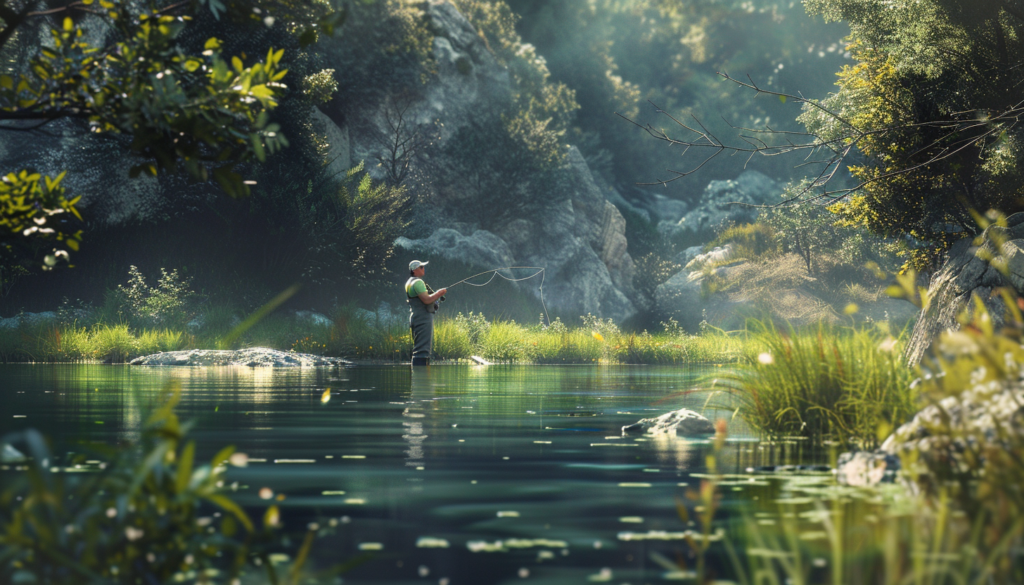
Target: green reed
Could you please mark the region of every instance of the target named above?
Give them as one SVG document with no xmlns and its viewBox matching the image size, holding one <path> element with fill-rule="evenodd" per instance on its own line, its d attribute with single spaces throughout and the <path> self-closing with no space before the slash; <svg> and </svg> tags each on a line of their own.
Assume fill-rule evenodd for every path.
<svg viewBox="0 0 1024 585">
<path fill-rule="evenodd" d="M 818 440 L 836 440 L 865 447 L 873 446 L 891 430 L 909 418 L 919 407 L 917 392 L 910 386 L 915 373 L 902 360 L 903 340 L 892 337 L 879 329 L 859 329 L 834 327 L 822 324 L 812 328 L 780 330 L 769 322 L 752 322 L 739 367 L 717 380 L 740 404 L 739 415 L 765 437 L 802 436 Z M 712 395 L 712 403 L 721 397 Z"/>
</svg>

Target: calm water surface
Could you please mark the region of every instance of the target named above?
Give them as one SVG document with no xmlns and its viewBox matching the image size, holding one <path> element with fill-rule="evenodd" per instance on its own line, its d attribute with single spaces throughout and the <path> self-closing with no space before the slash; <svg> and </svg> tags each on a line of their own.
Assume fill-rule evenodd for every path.
<svg viewBox="0 0 1024 585">
<path fill-rule="evenodd" d="M 228 479 L 239 484 L 235 498 L 257 518 L 266 503 L 258 498 L 264 486 L 287 497 L 280 505 L 287 529 L 334 519 L 338 525 L 332 535 L 316 540 L 315 561 L 324 566 L 373 549 L 373 559 L 345 575 L 345 583 L 447 583 L 451 585 L 499 583 L 659 583 L 666 575 L 657 558 L 675 558 L 687 551 L 684 542 L 641 538 L 688 528 L 675 512 L 676 500 L 700 480 L 689 475 L 702 472 L 709 444 L 701 440 L 622 437 L 620 426 L 685 406 L 701 411 L 708 395 L 696 385 L 721 371 L 717 368 L 639 367 L 438 366 L 412 371 L 407 367 L 355 367 L 346 369 L 152 368 L 100 365 L 0 365 L 0 434 L 34 427 L 54 439 L 57 453 L 75 450 L 76 441 L 128 442 L 136 439 L 144 416 L 170 380 L 180 381 L 184 394 L 177 414 L 193 422 L 199 460 L 207 460 L 228 443 L 250 456 L 249 467 L 230 469 Z M 732 422 L 721 471 L 738 473 L 758 463 L 756 445 L 738 422 Z M 731 411 L 709 411 L 709 418 L 733 416 Z M 729 498 L 742 498 L 742 486 L 729 491 Z M 328 403 L 320 401 L 326 388 L 332 394 Z"/>
</svg>

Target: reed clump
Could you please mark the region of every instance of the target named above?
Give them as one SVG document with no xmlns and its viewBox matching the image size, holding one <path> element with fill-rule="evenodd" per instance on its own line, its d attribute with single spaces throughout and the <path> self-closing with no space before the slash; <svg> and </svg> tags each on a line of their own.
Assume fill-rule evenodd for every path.
<svg viewBox="0 0 1024 585">
<path fill-rule="evenodd" d="M 866 448 L 872 448 L 894 428 L 907 420 L 919 407 L 917 391 L 910 385 L 915 375 L 902 358 L 903 338 L 891 336 L 880 328 L 843 328 L 823 324 L 807 329 L 780 329 L 770 322 L 755 321 L 750 323 L 742 357 L 738 368 L 720 377 L 718 381 L 739 404 L 739 415 L 766 438 L 772 439 L 787 436 L 802 436 L 818 441 L 833 440 Z M 713 394 L 711 400 L 719 401 L 721 395 Z"/>
</svg>

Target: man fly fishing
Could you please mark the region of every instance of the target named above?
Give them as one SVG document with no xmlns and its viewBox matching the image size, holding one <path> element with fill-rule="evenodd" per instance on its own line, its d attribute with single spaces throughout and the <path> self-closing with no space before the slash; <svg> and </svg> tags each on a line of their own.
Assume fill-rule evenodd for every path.
<svg viewBox="0 0 1024 585">
<path fill-rule="evenodd" d="M 438 301 L 445 301 L 445 295 L 449 289 L 464 283 L 470 286 L 481 287 L 488 285 L 497 277 L 512 282 L 520 282 L 540 275 L 541 279 L 539 288 L 540 298 L 546 322 L 550 324 L 543 292 L 544 274 L 545 268 L 529 266 L 514 266 L 491 269 L 468 277 L 435 292 L 421 279 L 425 274 L 425 267 L 429 262 L 414 260 L 409 264 L 410 276 L 405 286 L 407 300 L 410 306 L 410 324 L 414 345 L 412 359 L 412 366 L 428 365 L 432 350 L 433 332 L 433 316 L 439 306 Z M 519 269 L 536 270 L 533 274 L 520 278 L 503 275 L 501 271 L 510 271 Z M 489 279 L 481 284 L 468 281 L 486 274 L 492 274 Z M 470 356 L 475 362 L 484 363 L 483 359 L 476 356 Z"/>
<path fill-rule="evenodd" d="M 425 267 L 429 262 L 414 260 L 409 264 L 410 277 L 406 283 L 405 288 L 410 309 L 410 325 L 414 344 L 412 356 L 412 366 L 428 366 L 431 355 L 433 336 L 433 317 L 439 307 L 438 301 L 443 299 L 448 288 L 443 288 L 435 292 L 424 282 Z"/>
</svg>

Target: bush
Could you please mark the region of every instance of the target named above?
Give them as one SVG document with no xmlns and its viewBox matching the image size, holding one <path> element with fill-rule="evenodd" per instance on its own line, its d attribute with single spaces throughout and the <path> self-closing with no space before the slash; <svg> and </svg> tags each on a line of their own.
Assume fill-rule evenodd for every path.
<svg viewBox="0 0 1024 585">
<path fill-rule="evenodd" d="M 765 223 L 754 223 L 728 227 L 722 231 L 715 240 L 704 246 L 704 252 L 709 251 L 716 247 L 732 244 L 733 248 L 732 261 L 739 259 L 754 260 L 768 254 L 776 253 L 779 248 L 774 229 Z"/>
<path fill-rule="evenodd" d="M 168 271 L 161 267 L 161 276 L 156 287 L 150 287 L 139 269 L 133 265 L 129 268 L 129 279 L 127 285 L 119 285 L 115 293 L 120 305 L 120 310 L 132 323 L 140 325 L 159 325 L 183 327 L 194 315 L 194 307 L 195 294 L 191 289 L 191 278 L 181 278 L 177 270 Z"/>
</svg>

